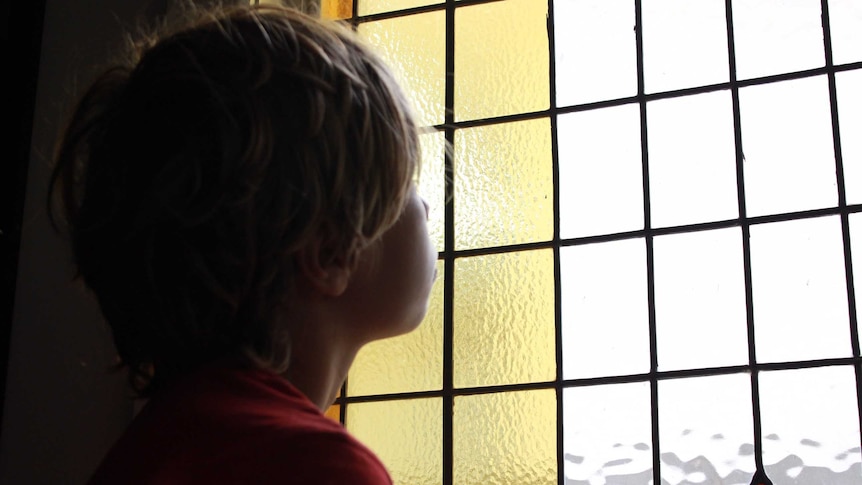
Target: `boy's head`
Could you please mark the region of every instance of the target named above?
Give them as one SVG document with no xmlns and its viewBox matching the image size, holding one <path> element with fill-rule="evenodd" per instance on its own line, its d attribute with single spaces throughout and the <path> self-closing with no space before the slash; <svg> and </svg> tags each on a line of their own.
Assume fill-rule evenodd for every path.
<svg viewBox="0 0 862 485">
<path fill-rule="evenodd" d="M 83 96 L 58 148 L 52 186 L 59 195 L 70 230 L 77 271 L 97 298 L 134 387 L 145 396 L 175 376 L 209 360 L 241 351 L 279 370 L 289 359 L 283 307 L 296 286 L 298 252 L 315 243 L 322 257 L 350 262 L 395 223 L 404 206 L 419 159 L 417 131 L 407 103 L 388 70 L 349 30 L 287 9 L 262 7 L 211 11 L 186 28 L 139 44 L 136 58 L 103 74 Z"/>
</svg>

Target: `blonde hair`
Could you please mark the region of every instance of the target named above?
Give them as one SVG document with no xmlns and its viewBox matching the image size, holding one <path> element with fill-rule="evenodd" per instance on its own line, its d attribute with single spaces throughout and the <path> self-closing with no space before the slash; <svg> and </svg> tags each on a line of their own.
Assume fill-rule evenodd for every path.
<svg viewBox="0 0 862 485">
<path fill-rule="evenodd" d="M 80 277 L 96 296 L 113 335 L 123 365 L 129 369 L 131 386 L 145 396 L 183 372 L 221 356 L 244 353 L 260 364 L 282 372 L 289 363 L 289 343 L 281 307 L 293 288 L 296 252 L 319 240 L 329 257 L 352 261 L 398 219 L 419 162 L 418 131 L 408 103 L 387 67 L 349 28 L 279 6 L 221 8 L 195 12 L 196 20 L 167 34 L 140 39 L 131 61 L 109 68 L 83 95 L 58 146 L 51 191 L 62 204 Z"/>
</svg>

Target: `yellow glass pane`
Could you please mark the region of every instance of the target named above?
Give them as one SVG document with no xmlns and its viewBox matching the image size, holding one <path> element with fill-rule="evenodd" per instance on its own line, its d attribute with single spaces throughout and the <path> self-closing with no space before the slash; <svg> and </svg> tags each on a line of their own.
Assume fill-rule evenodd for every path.
<svg viewBox="0 0 862 485">
<path fill-rule="evenodd" d="M 455 244 L 458 249 L 494 246 L 549 240 L 553 234 L 553 185 L 550 122 L 545 118 L 521 122 L 501 124 L 458 130 L 455 135 L 454 151 L 455 159 Z"/>
<path fill-rule="evenodd" d="M 549 108 L 549 52 L 546 19 L 548 2 L 544 0 L 509 0 L 459 8 L 455 17 L 455 76 L 454 111 L 457 121 L 543 110 Z"/>
<path fill-rule="evenodd" d="M 454 401 L 453 432 L 453 469 L 454 483 L 458 485 L 549 485 L 557 483 L 556 454 L 556 399 L 554 390 L 539 390 L 456 397 Z"/>
<path fill-rule="evenodd" d="M 456 259 L 454 271 L 453 333 L 454 385 L 460 387 L 520 383 L 553 380 L 555 376 L 555 338 L 553 254 L 551 250 L 536 250 Z"/>
<path fill-rule="evenodd" d="M 394 72 L 398 81 L 413 104 L 420 124 L 425 125 L 441 124 L 444 120 L 445 94 L 445 11 L 436 11 L 422 14 L 364 23 L 359 26 L 358 32 L 374 46 Z"/>
<path fill-rule="evenodd" d="M 412 485 L 439 485 L 442 481 L 442 401 L 438 398 L 364 403 L 355 403 L 347 406 L 346 425 L 350 432 L 377 454 L 389 471 L 395 484 Z"/>
<path fill-rule="evenodd" d="M 444 250 L 445 181 L 445 138 L 443 132 L 436 132 L 421 135 L 420 139 L 422 150 L 422 162 L 417 186 L 419 194 L 429 203 L 429 234 L 439 253 Z"/>
<path fill-rule="evenodd" d="M 432 289 L 427 315 L 418 329 L 404 336 L 373 342 L 365 346 L 358 354 L 349 373 L 347 391 L 350 396 L 442 389 L 443 293 L 443 264 L 440 260 L 437 265 L 438 277 Z"/>
<path fill-rule="evenodd" d="M 324 413 L 326 417 L 340 423 L 340 405 L 336 404 L 332 404 Z"/>
<path fill-rule="evenodd" d="M 332 19 L 334 20 L 350 18 L 352 16 L 353 4 L 353 0 L 321 0 L 320 5 L 321 17 L 325 19 Z"/>
<path fill-rule="evenodd" d="M 359 15 L 367 15 L 398 10 L 401 10 L 444 2 L 446 0 L 359 0 L 358 7 L 358 11 Z"/>
</svg>

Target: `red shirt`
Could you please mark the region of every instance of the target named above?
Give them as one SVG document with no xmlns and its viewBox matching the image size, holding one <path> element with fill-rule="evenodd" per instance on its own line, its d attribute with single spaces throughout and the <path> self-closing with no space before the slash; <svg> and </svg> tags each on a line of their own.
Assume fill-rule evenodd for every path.
<svg viewBox="0 0 862 485">
<path fill-rule="evenodd" d="M 131 485 L 230 484 L 321 484 L 392 485 L 391 478 L 377 457 L 348 433 L 341 425 L 327 418 L 299 391 L 285 379 L 268 371 L 217 365 L 210 365 L 185 377 L 152 398 L 135 419 L 98 468 L 88 485 L 127 484 Z"/>
</svg>

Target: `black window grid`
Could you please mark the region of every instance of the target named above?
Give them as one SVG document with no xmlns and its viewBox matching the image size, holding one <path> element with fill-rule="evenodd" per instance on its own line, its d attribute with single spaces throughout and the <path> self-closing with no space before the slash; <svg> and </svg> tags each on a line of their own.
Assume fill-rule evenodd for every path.
<svg viewBox="0 0 862 485">
<path fill-rule="evenodd" d="M 438 255 L 444 264 L 443 311 L 443 374 L 442 389 L 357 396 L 350 396 L 346 381 L 337 400 L 341 422 L 346 423 L 346 409 L 349 404 L 424 398 L 442 398 L 442 485 L 453 485 L 453 411 L 454 397 L 526 390 L 554 389 L 556 393 L 557 482 L 565 484 L 563 438 L 563 392 L 566 388 L 649 381 L 651 397 L 653 483 L 662 483 L 660 458 L 658 384 L 661 380 L 746 373 L 750 374 L 754 448 L 756 471 L 752 483 L 770 483 L 764 471 L 758 374 L 763 371 L 805 369 L 836 366 L 852 366 L 855 372 L 860 443 L 862 447 L 862 368 L 852 262 L 849 215 L 862 212 L 862 204 L 847 204 L 835 77 L 836 73 L 862 69 L 862 61 L 836 65 L 833 61 L 828 0 L 821 0 L 821 21 L 824 42 L 825 66 L 816 68 L 739 80 L 736 71 L 732 0 L 725 0 L 729 81 L 647 94 L 644 85 L 643 34 L 641 16 L 643 0 L 634 0 L 637 71 L 637 92 L 635 96 L 557 107 L 556 96 L 554 0 L 548 0 L 549 84 L 549 109 L 484 118 L 456 121 L 454 116 L 455 70 L 455 9 L 504 0 L 453 0 L 424 6 L 361 16 L 358 11 L 358 0 L 353 0 L 351 18 L 346 20 L 355 28 L 364 23 L 436 11 L 445 10 L 445 123 L 426 128 L 432 132 L 442 132 L 449 146 L 455 146 L 455 131 L 460 129 L 544 118 L 550 119 L 553 189 L 553 238 L 547 241 L 470 249 L 455 249 L 454 159 L 451 151 L 445 154 L 445 174 L 444 249 Z M 454 386 L 453 335 L 454 263 L 457 258 L 522 251 L 550 248 L 553 252 L 555 286 L 555 338 L 556 378 L 552 381 L 458 388 Z M 757 361 L 755 340 L 751 269 L 750 228 L 760 224 L 814 218 L 839 215 L 841 224 L 852 357 L 763 363 Z M 654 282 L 653 241 L 656 236 L 679 234 L 732 227 L 741 227 L 748 343 L 748 364 L 664 371 L 658 370 Z M 746 211 L 739 91 L 743 87 L 762 85 L 823 75 L 827 77 L 838 197 L 838 206 L 826 208 L 749 217 Z M 646 242 L 650 372 L 589 378 L 563 379 L 563 371 L 560 266 L 560 248 L 629 239 L 643 238 Z M 738 212 L 739 218 L 658 228 L 651 228 L 647 102 L 709 93 L 730 90 L 733 114 Z M 644 229 L 583 237 L 560 238 L 559 170 L 557 120 L 560 115 L 637 103 L 640 112 L 644 221 Z"/>
</svg>

